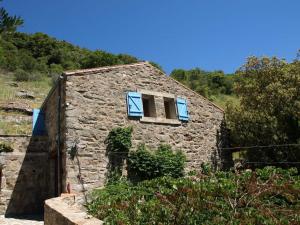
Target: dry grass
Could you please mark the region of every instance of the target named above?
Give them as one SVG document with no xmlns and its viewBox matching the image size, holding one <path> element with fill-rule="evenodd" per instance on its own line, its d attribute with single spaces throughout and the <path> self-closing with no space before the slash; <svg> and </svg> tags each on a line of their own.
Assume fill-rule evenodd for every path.
<svg viewBox="0 0 300 225">
<path fill-rule="evenodd" d="M 0 134 L 9 135 L 16 135 L 23 134 L 30 135 L 32 130 L 32 126 L 31 122 L 28 121 L 14 122 L 0 121 Z"/>
<path fill-rule="evenodd" d="M 13 75 L 12 73 L 0 71 L 0 105 L 4 105 L 10 103 L 16 103 L 25 104 L 32 108 L 39 108 L 43 102 L 48 93 L 51 88 L 51 79 L 46 77 L 39 81 L 18 82 L 14 81 Z M 0 134 L 30 134 L 32 130 L 32 126 L 31 121 L 21 119 L 23 114 L 19 112 L 7 112 L 0 109 Z M 33 100 L 23 99 L 16 96 L 16 93 L 23 90 L 30 92 L 36 97 Z M 11 120 L 12 117 L 16 117 L 16 120 Z M 9 121 L 4 119 L 10 117 Z"/>
<path fill-rule="evenodd" d="M 24 90 L 27 91 L 34 93 L 34 94 L 36 98 L 32 102 L 32 107 L 39 107 L 42 103 L 51 88 L 51 79 L 46 77 L 42 79 L 44 80 L 39 81 L 17 82 L 13 80 L 13 76 L 10 72 L 6 74 L 0 73 L 0 103 L 3 103 L 17 101 L 21 101 L 23 100 L 15 96 L 18 91 Z M 14 83 L 18 85 L 17 87 L 12 86 L 13 82 Z"/>
<path fill-rule="evenodd" d="M 227 103 L 231 102 L 234 105 L 239 105 L 239 101 L 238 97 L 237 97 L 233 95 L 219 95 L 217 96 L 213 96 L 212 99 L 213 102 L 220 107 L 225 110 L 226 108 Z"/>
</svg>

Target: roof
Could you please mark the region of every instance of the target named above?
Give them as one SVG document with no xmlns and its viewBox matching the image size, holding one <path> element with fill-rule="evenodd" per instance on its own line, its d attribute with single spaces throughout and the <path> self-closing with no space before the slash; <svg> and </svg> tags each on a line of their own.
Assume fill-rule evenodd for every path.
<svg viewBox="0 0 300 225">
<path fill-rule="evenodd" d="M 110 66 L 101 67 L 88 69 L 84 69 L 71 71 L 67 71 L 63 73 L 63 75 L 70 76 L 74 75 L 78 75 L 93 74 L 101 71 L 110 70 L 121 68 L 128 68 L 140 66 L 145 65 L 152 66 L 149 62 L 145 61 L 143 61 L 141 62 L 129 64 L 126 64 Z"/>
</svg>

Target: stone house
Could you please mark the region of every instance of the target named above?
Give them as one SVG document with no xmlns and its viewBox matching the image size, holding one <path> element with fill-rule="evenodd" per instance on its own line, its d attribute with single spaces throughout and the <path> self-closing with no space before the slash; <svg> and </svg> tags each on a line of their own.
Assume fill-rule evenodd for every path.
<svg viewBox="0 0 300 225">
<path fill-rule="evenodd" d="M 109 161 L 106 152 L 105 140 L 113 127 L 133 126 L 132 142 L 134 150 L 141 142 L 154 149 L 161 143 L 168 143 L 175 149 L 181 149 L 187 157 L 187 170 L 200 170 L 200 165 L 204 162 L 220 165 L 220 154 L 218 148 L 221 144 L 221 128 L 224 111 L 205 98 L 169 77 L 146 61 L 133 64 L 106 67 L 73 71 L 62 74 L 44 102 L 40 110 L 34 110 L 34 123 L 33 138 L 42 137 L 46 140 L 42 151 L 44 158 L 38 158 L 40 175 L 35 178 L 43 181 L 36 190 L 44 199 L 57 196 L 69 189 L 73 192 L 84 193 L 105 184 Z M 47 157 L 43 154 L 47 151 Z M 75 157 L 71 157 L 75 151 Z M 41 165 L 40 160 L 44 160 Z"/>
<path fill-rule="evenodd" d="M 57 181 L 50 186 L 54 195 L 65 191 L 68 183 L 72 191 L 80 192 L 104 185 L 107 171 L 108 161 L 106 150 L 105 140 L 111 128 L 129 125 L 133 127 L 133 148 L 136 148 L 138 144 L 143 143 L 150 147 L 156 147 L 161 143 L 168 143 L 176 149 L 180 149 L 187 155 L 187 168 L 191 170 L 199 170 L 202 162 L 214 162 L 218 161 L 217 140 L 223 118 L 223 111 L 211 102 L 166 75 L 147 62 L 133 64 L 65 72 L 45 101 L 41 109 L 44 114 L 47 132 L 50 140 L 49 151 L 54 157 L 50 165 L 51 171 L 56 171 L 50 180 Z M 74 160 L 70 159 L 68 152 L 76 149 L 78 157 Z"/>
</svg>

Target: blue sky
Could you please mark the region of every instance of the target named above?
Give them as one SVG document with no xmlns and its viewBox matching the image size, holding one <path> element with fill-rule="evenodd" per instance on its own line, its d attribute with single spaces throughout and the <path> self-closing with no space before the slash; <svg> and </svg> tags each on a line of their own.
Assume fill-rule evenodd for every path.
<svg viewBox="0 0 300 225">
<path fill-rule="evenodd" d="M 26 24 L 19 30 L 27 33 L 43 32 L 62 40 L 68 41 L 74 44 L 94 50 L 99 49 L 114 53 L 126 53 L 142 59 L 159 63 L 167 73 L 176 68 L 188 69 L 198 67 L 207 70 L 223 70 L 227 73 L 233 72 L 241 66 L 249 55 L 262 56 L 276 56 L 290 61 L 294 59 L 300 46 L 300 0 L 294 0 L 147 0 L 47 0 L 4 0 L 3 4 L 10 13 L 22 16 Z"/>
</svg>

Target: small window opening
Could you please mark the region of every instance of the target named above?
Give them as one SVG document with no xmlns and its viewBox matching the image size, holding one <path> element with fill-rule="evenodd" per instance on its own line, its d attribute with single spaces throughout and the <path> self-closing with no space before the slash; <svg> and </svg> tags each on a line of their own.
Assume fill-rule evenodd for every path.
<svg viewBox="0 0 300 225">
<path fill-rule="evenodd" d="M 165 115 L 167 119 L 175 119 L 177 118 L 176 113 L 175 102 L 173 98 L 165 98 L 164 96 L 164 103 L 165 111 Z"/>
<path fill-rule="evenodd" d="M 142 95 L 143 106 L 144 116 L 145 117 L 156 117 L 156 112 L 154 96 L 148 95 Z"/>
</svg>

